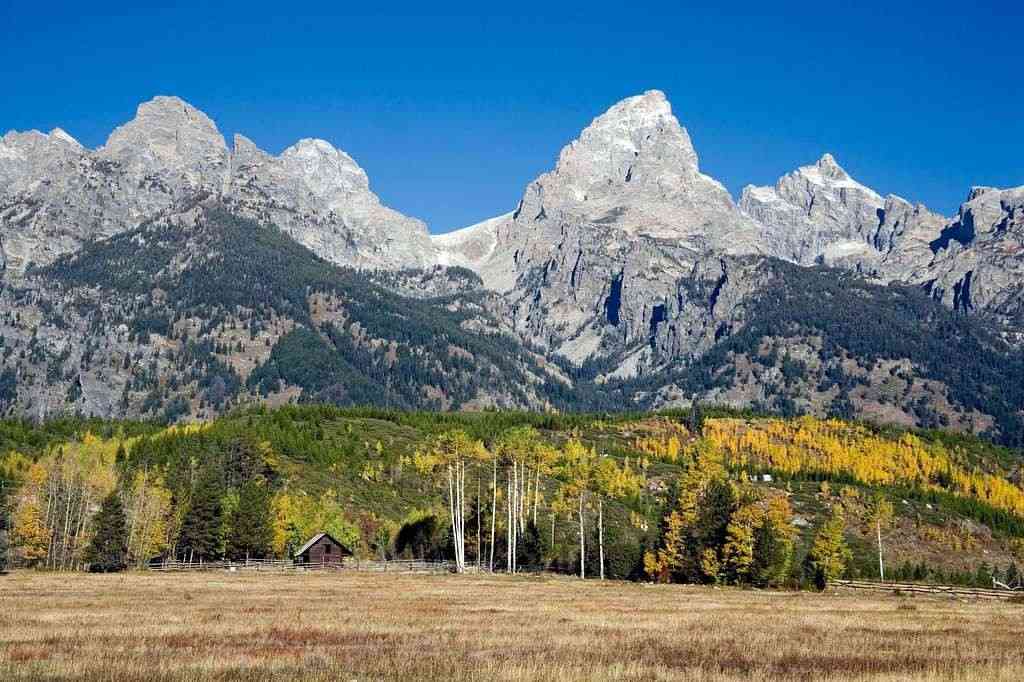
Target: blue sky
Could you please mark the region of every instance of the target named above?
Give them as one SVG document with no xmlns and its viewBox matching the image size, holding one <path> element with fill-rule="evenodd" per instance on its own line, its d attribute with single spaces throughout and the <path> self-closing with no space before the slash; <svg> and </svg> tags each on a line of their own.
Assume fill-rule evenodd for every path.
<svg viewBox="0 0 1024 682">
<path fill-rule="evenodd" d="M 390 206 L 425 220 L 438 233 L 512 209 L 527 182 L 552 166 L 560 148 L 594 117 L 619 99 L 654 87 L 665 91 L 694 140 L 705 171 L 725 183 L 735 195 L 747 183 L 765 184 L 829 151 L 858 179 L 883 193 L 897 193 L 948 214 L 954 212 L 972 184 L 1024 185 L 1024 41 L 1020 40 L 1024 2 L 951 3 L 841 2 L 786 3 L 507 3 L 494 10 L 483 4 L 382 3 L 381 11 L 343 9 L 348 4 L 207 2 L 157 9 L 130 3 L 2 3 L 0 10 L 0 130 L 63 127 L 89 147 L 101 145 L 113 127 L 131 118 L 138 103 L 158 94 L 177 94 L 209 114 L 227 137 L 239 131 L 275 154 L 301 137 L 322 137 L 350 153 L 368 172 L 372 187 Z"/>
</svg>

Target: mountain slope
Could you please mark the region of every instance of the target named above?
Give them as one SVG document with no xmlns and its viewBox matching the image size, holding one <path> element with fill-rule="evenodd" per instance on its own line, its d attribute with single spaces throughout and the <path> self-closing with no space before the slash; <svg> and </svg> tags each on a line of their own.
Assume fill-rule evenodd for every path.
<svg viewBox="0 0 1024 682">
<path fill-rule="evenodd" d="M 359 273 L 329 264 L 277 230 L 231 214 L 214 199 L 101 242 L 95 242 L 45 268 L 30 270 L 23 286 L 2 293 L 7 313 L 2 326 L 7 374 L 16 381 L 3 402 L 7 410 L 41 417 L 66 410 L 105 416 L 164 414 L 170 417 L 213 413 L 258 395 L 272 402 L 293 399 L 447 409 L 465 405 L 544 406 L 545 383 L 552 378 L 542 367 L 544 363 L 509 336 L 495 331 L 487 312 L 470 298 L 425 303 L 408 300 L 376 285 Z"/>
</svg>

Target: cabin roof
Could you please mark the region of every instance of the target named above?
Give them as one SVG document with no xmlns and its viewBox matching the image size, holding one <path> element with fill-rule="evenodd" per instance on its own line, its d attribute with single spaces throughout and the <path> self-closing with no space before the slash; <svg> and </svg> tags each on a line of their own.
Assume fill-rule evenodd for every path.
<svg viewBox="0 0 1024 682">
<path fill-rule="evenodd" d="M 298 556 L 304 553 L 320 540 L 325 537 L 329 538 L 333 543 L 348 551 L 348 549 L 345 545 L 341 543 L 327 532 L 320 532 L 307 541 L 301 548 L 294 553 L 294 556 Z"/>
</svg>

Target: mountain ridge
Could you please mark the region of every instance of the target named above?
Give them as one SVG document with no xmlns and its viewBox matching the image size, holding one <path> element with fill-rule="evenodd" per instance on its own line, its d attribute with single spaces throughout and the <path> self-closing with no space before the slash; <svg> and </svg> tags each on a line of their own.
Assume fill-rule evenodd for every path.
<svg viewBox="0 0 1024 682">
<path fill-rule="evenodd" d="M 368 176 L 349 155 L 323 140 L 306 137 L 274 156 L 237 133 L 229 146 L 212 119 L 179 98 L 160 97 L 140 105 L 135 118 L 114 130 L 105 145 L 88 151 L 63 131 L 10 133 L 0 139 L 0 336 L 4 338 L 0 410 L 40 416 L 69 410 L 115 417 L 157 413 L 193 418 L 236 400 L 374 402 L 389 394 L 396 352 L 408 352 L 410 380 L 397 394 L 410 407 L 501 406 L 570 409 L 684 406 L 707 398 L 739 407 L 869 416 L 906 425 L 938 425 L 1015 439 L 1024 402 L 1010 386 L 999 396 L 970 397 L 971 380 L 932 363 L 934 354 L 957 367 L 1016 367 L 1024 326 L 1024 189 L 973 188 L 956 216 L 948 218 L 858 183 L 829 153 L 763 187 L 747 186 L 738 200 L 700 169 L 698 153 L 663 92 L 652 90 L 613 105 L 562 148 L 552 169 L 527 184 L 511 212 L 444 235 L 430 235 L 424 223 L 388 208 L 371 190 Z M 843 318 L 859 316 L 867 330 L 902 329 L 910 344 L 892 344 L 882 332 L 831 339 L 814 308 L 841 300 Z M 969 317 L 983 341 L 972 358 L 956 358 L 964 338 L 938 310 Z M 372 310 L 376 304 L 420 331 L 385 323 L 374 337 L 346 309 Z M 267 294 L 287 307 L 265 306 L 233 289 L 264 291 L 258 268 L 272 281 L 292 282 L 301 292 Z M 123 367 L 82 373 L 95 353 L 111 352 L 102 333 L 113 333 Z M 936 309 L 900 303 L 884 287 L 909 287 Z M 205 298 L 181 304 L 181 277 L 204 283 Z M 764 293 L 773 290 L 804 307 L 795 317 Z M 848 275 L 880 289 L 851 284 L 852 297 L 828 284 Z M 419 332 L 429 329 L 460 342 L 432 347 Z M 1015 369 L 990 376 L 996 385 L 1014 380 Z M 68 272 L 87 272 L 91 277 L 68 285 Z M 268 233 L 293 241 L 308 251 L 295 251 Z M 342 306 L 337 292 L 348 289 L 353 297 Z M 788 291 L 796 281 L 811 295 Z M 310 361 L 323 380 L 302 367 Z"/>
</svg>

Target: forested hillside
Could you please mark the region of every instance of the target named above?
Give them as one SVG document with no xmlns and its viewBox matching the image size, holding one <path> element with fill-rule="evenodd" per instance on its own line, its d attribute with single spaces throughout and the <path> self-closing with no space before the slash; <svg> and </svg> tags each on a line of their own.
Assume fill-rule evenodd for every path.
<svg viewBox="0 0 1024 682">
<path fill-rule="evenodd" d="M 312 535 L 326 529 L 363 557 L 432 557 L 503 570 L 548 569 L 630 579 L 771 585 L 809 585 L 829 577 L 878 575 L 878 535 L 888 577 L 991 584 L 991 579 L 1014 580 L 1024 555 L 1024 491 L 1021 487 L 1021 454 L 968 437 L 877 428 L 838 420 L 786 419 L 716 411 L 654 414 L 554 415 L 515 412 L 431 413 L 312 406 L 245 409 L 209 422 L 167 427 L 141 422 L 63 421 L 34 426 L 10 420 L 1 425 L 0 479 L 7 559 L 15 565 L 71 570 L 95 564 L 94 541 L 101 525 L 100 502 L 116 498 L 124 510 L 125 564 L 140 565 L 157 558 L 286 557 Z"/>
<path fill-rule="evenodd" d="M 670 323 L 664 303 L 651 310 L 650 339 L 642 348 L 610 346 L 578 365 L 514 325 L 517 313 L 499 296 L 480 288 L 480 278 L 461 268 L 363 273 L 330 264 L 273 226 L 240 217 L 232 203 L 202 197 L 110 239 L 92 242 L 0 290 L 0 413 L 40 420 L 66 415 L 153 419 L 169 423 L 211 418 L 243 405 L 312 403 L 404 409 L 550 409 L 574 411 L 687 408 L 694 400 L 791 416 L 807 414 L 982 434 L 993 441 L 1019 446 L 1024 433 L 1024 358 L 988 320 L 947 309 L 918 288 L 874 285 L 848 271 L 793 266 L 773 259 L 723 259 L 721 276 L 685 275 L 677 284 L 682 317 Z M 617 368 L 642 356 L 649 359 L 637 376 L 620 375 Z"/>
<path fill-rule="evenodd" d="M 656 373 L 624 384 L 620 389 L 624 395 L 637 393 L 643 406 L 663 405 L 683 395 L 788 415 L 809 414 L 986 434 L 990 438 L 1019 448 L 1024 442 L 1024 356 L 1019 347 L 1006 342 L 999 327 L 982 316 L 971 317 L 937 304 L 923 288 L 873 284 L 855 273 L 822 267 L 806 268 L 769 258 L 758 265 L 766 283 L 744 301 L 740 318 L 718 328 L 718 342 L 693 362 L 670 365 L 665 373 Z M 690 295 L 700 300 L 696 288 Z"/>
<path fill-rule="evenodd" d="M 296 400 L 406 408 L 452 409 L 464 406 L 542 407 L 564 390 L 558 371 L 505 332 L 473 297 L 421 300 L 404 297 L 376 284 L 365 274 L 331 265 L 273 227 L 236 217 L 216 202 L 206 202 L 104 241 L 95 242 L 45 268 L 33 271 L 23 287 L 1 292 L 8 305 L 0 329 L 5 369 L 0 384 L 0 408 L 13 415 L 75 414 L 156 417 L 172 422 L 184 416 L 210 417 L 242 402 L 262 400 L 274 404 Z"/>
</svg>

